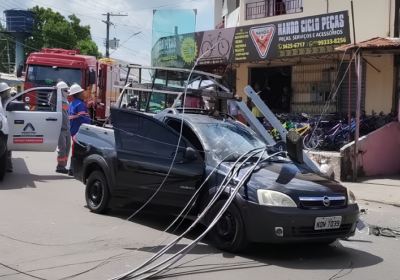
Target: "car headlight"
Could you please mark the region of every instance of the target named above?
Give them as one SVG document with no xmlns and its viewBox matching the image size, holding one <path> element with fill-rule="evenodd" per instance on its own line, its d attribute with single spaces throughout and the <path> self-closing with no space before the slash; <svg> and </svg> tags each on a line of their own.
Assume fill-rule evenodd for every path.
<svg viewBox="0 0 400 280">
<path fill-rule="evenodd" d="M 348 205 L 357 204 L 356 198 L 353 192 L 348 188 L 347 187 L 348 197 Z"/>
<path fill-rule="evenodd" d="M 288 196 L 285 194 L 275 191 L 259 189 L 257 190 L 258 200 L 260 205 L 272 206 L 287 207 L 297 207 L 296 203 Z"/>
</svg>

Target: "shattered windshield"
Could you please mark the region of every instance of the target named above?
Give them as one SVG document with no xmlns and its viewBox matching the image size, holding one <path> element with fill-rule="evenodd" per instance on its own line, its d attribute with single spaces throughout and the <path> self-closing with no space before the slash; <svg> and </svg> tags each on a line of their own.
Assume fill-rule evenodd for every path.
<svg viewBox="0 0 400 280">
<path fill-rule="evenodd" d="M 223 124 L 199 124 L 199 127 L 204 137 L 206 138 L 207 142 L 212 150 L 221 160 L 231 154 L 227 160 L 236 160 L 247 151 L 260 147 L 266 146 L 266 143 L 259 138 L 254 132 L 250 130 L 240 126 L 227 123 Z"/>
<path fill-rule="evenodd" d="M 81 86 L 82 82 L 82 70 L 74 68 L 67 68 L 46 66 L 30 65 L 28 69 L 27 78 L 27 82 L 37 86 L 48 85 L 55 85 L 59 82 L 64 81 L 69 87 L 75 83 Z"/>
</svg>

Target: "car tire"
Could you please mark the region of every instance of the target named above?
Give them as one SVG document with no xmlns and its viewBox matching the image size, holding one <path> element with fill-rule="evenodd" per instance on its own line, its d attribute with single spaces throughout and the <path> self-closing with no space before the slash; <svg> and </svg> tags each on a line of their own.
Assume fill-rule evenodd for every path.
<svg viewBox="0 0 400 280">
<path fill-rule="evenodd" d="M 6 173 L 7 165 L 7 149 L 6 149 L 3 154 L 0 158 L 0 180 L 1 182 L 4 178 Z"/>
<path fill-rule="evenodd" d="M 215 226 L 211 229 L 209 233 L 209 237 L 212 243 L 218 248 L 224 251 L 231 252 L 235 252 L 240 251 L 246 248 L 250 244 L 246 237 L 245 232 L 244 223 L 241 216 L 240 212 L 236 206 L 232 202 L 231 204 L 219 220 Z M 226 200 L 220 200 L 212 207 L 208 216 L 208 224 L 210 224 L 219 212 L 223 206 L 226 202 Z"/>
<path fill-rule="evenodd" d="M 101 171 L 95 171 L 91 173 L 87 181 L 85 192 L 85 196 L 88 208 L 90 209 L 90 211 L 98 214 L 105 213 L 108 209 L 108 205 L 111 195 L 109 191 L 108 184 L 106 179 L 104 175 Z"/>
</svg>

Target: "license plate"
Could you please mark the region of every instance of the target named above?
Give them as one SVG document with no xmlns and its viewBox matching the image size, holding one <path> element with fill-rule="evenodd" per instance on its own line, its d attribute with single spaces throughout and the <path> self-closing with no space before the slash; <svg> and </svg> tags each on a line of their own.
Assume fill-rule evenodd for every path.
<svg viewBox="0 0 400 280">
<path fill-rule="evenodd" d="M 341 224 L 341 221 L 342 217 L 340 216 L 336 216 L 332 217 L 317 217 L 315 223 L 315 230 L 334 229 L 339 228 Z"/>
</svg>

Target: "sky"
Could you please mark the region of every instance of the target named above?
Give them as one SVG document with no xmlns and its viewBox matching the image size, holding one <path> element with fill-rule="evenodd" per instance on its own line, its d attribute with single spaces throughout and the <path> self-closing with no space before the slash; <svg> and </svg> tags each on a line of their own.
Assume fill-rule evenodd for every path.
<svg viewBox="0 0 400 280">
<path fill-rule="evenodd" d="M 37 5 L 42 7 L 49 8 L 60 13 L 66 17 L 73 13 L 80 19 L 82 25 L 90 25 L 92 37 L 98 46 L 100 52 L 105 53 L 105 48 L 102 42 L 106 36 L 106 24 L 101 21 L 106 20 L 106 16 L 102 15 L 108 12 L 127 14 L 129 16 L 121 16 L 111 17 L 111 21 L 116 25 L 110 27 L 110 38 L 115 38 L 120 39 L 120 47 L 116 50 L 110 50 L 110 57 L 120 59 L 132 63 L 136 63 L 144 65 L 150 65 L 150 60 L 152 37 L 153 10 L 170 9 L 197 9 L 197 14 L 196 31 L 200 31 L 209 30 L 214 28 L 214 0 L 208 0 L 111 0 L 32 0 L 0 0 L 1 19 L 4 20 L 4 10 L 11 9 L 19 9 L 24 10 Z M 137 31 L 141 33 L 132 37 Z"/>
</svg>

